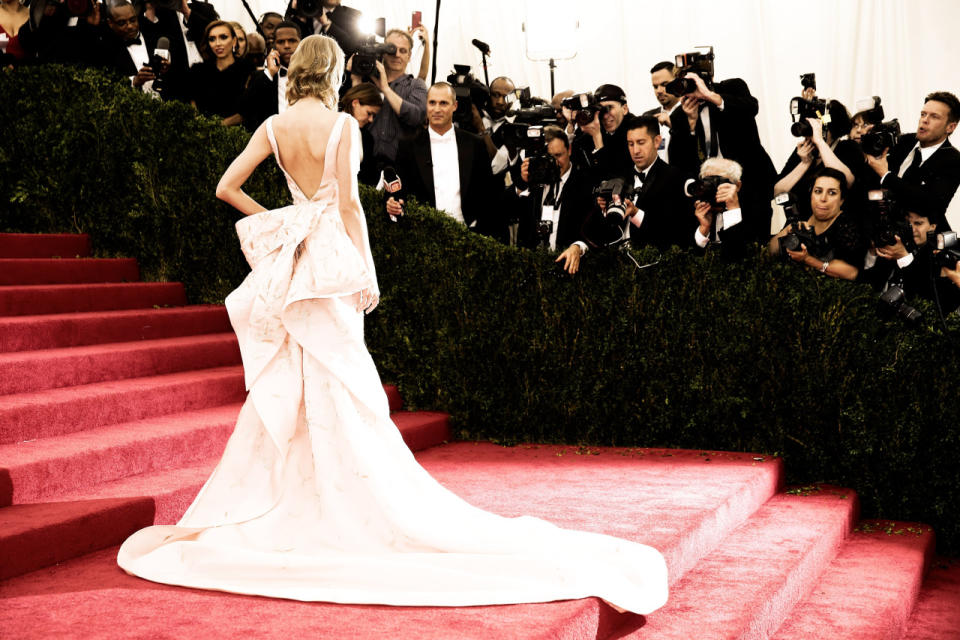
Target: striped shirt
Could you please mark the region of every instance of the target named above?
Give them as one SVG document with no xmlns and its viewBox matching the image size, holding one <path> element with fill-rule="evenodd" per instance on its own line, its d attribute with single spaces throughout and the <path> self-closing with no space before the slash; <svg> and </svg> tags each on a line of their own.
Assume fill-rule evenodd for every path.
<svg viewBox="0 0 960 640">
<path fill-rule="evenodd" d="M 409 74 L 406 74 L 389 83 L 390 88 L 400 96 L 403 101 L 399 115 L 394 112 L 388 101 L 384 100 L 384 104 L 369 126 L 374 142 L 373 152 L 375 157 L 393 162 L 396 156 L 400 139 L 411 138 L 422 128 L 426 118 L 426 100 L 427 88 L 423 81 Z"/>
</svg>

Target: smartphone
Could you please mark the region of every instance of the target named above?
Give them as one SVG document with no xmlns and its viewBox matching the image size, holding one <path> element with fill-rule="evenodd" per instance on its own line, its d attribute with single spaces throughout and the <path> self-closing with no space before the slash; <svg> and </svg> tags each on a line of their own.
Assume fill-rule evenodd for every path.
<svg viewBox="0 0 960 640">
<path fill-rule="evenodd" d="M 421 23 L 422 15 L 422 11 L 414 11 L 412 14 L 411 25 L 413 29 L 420 27 Z"/>
</svg>

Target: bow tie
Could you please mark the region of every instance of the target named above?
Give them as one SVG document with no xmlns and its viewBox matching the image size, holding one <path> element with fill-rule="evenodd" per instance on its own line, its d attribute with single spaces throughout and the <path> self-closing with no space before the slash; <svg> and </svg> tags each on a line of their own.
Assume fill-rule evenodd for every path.
<svg viewBox="0 0 960 640">
<path fill-rule="evenodd" d="M 279 77 L 286 77 L 288 72 L 287 68 L 281 66 L 279 69 L 279 74 L 278 72 Z"/>
<path fill-rule="evenodd" d="M 125 41 L 124 46 L 129 47 L 142 44 L 141 38 L 137 38 L 137 39 Z"/>
<path fill-rule="evenodd" d="M 641 184 L 646 180 L 646 176 L 643 171 L 639 171 L 635 169 L 634 168 L 634 173 L 635 177 L 639 180 Z"/>
</svg>

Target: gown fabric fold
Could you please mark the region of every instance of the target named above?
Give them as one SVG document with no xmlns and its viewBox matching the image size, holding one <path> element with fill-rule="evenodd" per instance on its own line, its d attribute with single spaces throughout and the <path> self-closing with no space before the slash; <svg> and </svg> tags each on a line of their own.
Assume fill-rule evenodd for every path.
<svg viewBox="0 0 960 640">
<path fill-rule="evenodd" d="M 265 126 L 277 162 L 286 177 L 294 201 L 291 206 L 250 216 L 236 223 L 238 237 L 252 271 L 225 302 L 239 341 L 248 395 L 219 464 L 177 525 L 150 526 L 130 536 L 119 549 L 118 564 L 127 572 L 159 583 L 307 601 L 392 605 L 459 606 L 538 602 L 598 596 L 625 610 L 645 614 L 663 606 L 667 597 L 667 573 L 662 555 L 651 547 L 605 535 L 562 529 L 534 517 L 503 518 L 470 505 L 435 481 L 416 461 L 391 419 L 381 381 L 363 341 L 363 314 L 355 310 L 355 293 L 377 284 L 371 258 L 360 253 L 345 231 L 338 205 L 340 197 L 355 197 L 361 142 L 356 121 L 342 113 L 327 142 L 321 187 L 308 198 L 282 166 L 270 118 Z M 347 135 L 351 146 L 351 166 L 337 167 L 337 149 Z M 338 171 L 350 171 L 354 194 L 338 194 Z"/>
</svg>

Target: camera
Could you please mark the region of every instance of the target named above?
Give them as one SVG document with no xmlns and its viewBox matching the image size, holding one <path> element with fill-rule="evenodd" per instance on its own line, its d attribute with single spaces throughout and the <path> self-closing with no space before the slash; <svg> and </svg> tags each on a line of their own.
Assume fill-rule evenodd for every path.
<svg viewBox="0 0 960 640">
<path fill-rule="evenodd" d="M 537 231 L 538 243 L 544 247 L 549 246 L 550 237 L 553 232 L 553 220 L 542 219 L 538 222 Z"/>
<path fill-rule="evenodd" d="M 613 178 L 602 182 L 593 189 L 593 196 L 606 200 L 606 207 L 603 211 L 605 222 L 620 226 L 625 218 L 625 200 L 634 199 L 635 191 L 632 182 L 628 184 L 623 178 Z"/>
<path fill-rule="evenodd" d="M 901 318 L 908 324 L 914 326 L 918 324 L 922 318 L 922 314 L 915 308 L 907 304 L 905 292 L 900 285 L 895 284 L 887 288 L 879 297 L 880 307 L 881 311 Z"/>
<path fill-rule="evenodd" d="M 447 76 L 447 81 L 453 88 L 457 103 L 457 107 L 453 118 L 458 127 L 464 130 L 473 131 L 473 108 L 475 104 L 478 110 L 483 110 L 488 107 L 490 100 L 489 88 L 473 76 L 469 65 L 454 64 L 454 72 Z M 483 134 L 482 130 L 474 133 Z"/>
<path fill-rule="evenodd" d="M 805 246 L 810 255 L 825 256 L 831 253 L 828 240 L 824 237 L 818 237 L 813 229 L 804 223 L 799 221 L 792 226 L 791 231 L 779 240 L 780 258 L 787 262 L 791 259 L 787 251 L 797 252 L 802 250 L 801 244 Z"/>
<path fill-rule="evenodd" d="M 688 197 L 710 204 L 712 213 L 722 212 L 726 206 L 716 202 L 717 191 L 720 185 L 733 183 L 727 178 L 719 176 L 707 176 L 692 181 L 687 184 L 685 191 Z"/>
<path fill-rule="evenodd" d="M 815 98 L 810 101 L 801 97 L 796 97 L 791 100 L 790 107 L 791 116 L 794 121 L 790 130 L 792 135 L 796 137 L 810 137 L 813 133 L 811 125 L 806 119 L 809 118 L 816 118 L 822 121 L 824 125 L 829 124 L 830 120 L 827 108 L 827 100 Z"/>
<path fill-rule="evenodd" d="M 372 36 L 368 40 L 361 42 L 353 59 L 352 68 L 351 72 L 364 77 L 378 77 L 379 73 L 376 68 L 376 62 L 382 60 L 382 56 L 386 54 L 395 55 L 397 50 L 394 44 L 376 42 Z"/>
<path fill-rule="evenodd" d="M 609 110 L 609 106 L 600 104 L 592 93 L 580 93 L 563 100 L 562 105 L 574 111 L 574 120 L 578 126 L 582 127 L 590 124 L 599 113 L 601 116 Z"/>
<path fill-rule="evenodd" d="M 875 125 L 873 129 L 861 137 L 860 144 L 864 153 L 871 156 L 878 157 L 882 155 L 885 149 L 892 149 L 897 143 L 901 135 L 901 131 L 899 123 L 897 119 L 892 120 Z"/>
<path fill-rule="evenodd" d="M 871 242 L 878 247 L 893 246 L 897 241 L 896 237 L 900 238 L 905 247 L 909 251 L 916 249 L 911 228 L 905 217 L 903 210 L 899 207 L 891 192 L 885 189 L 870 190 L 867 195 L 867 214 L 864 219 L 864 229 Z"/>
<path fill-rule="evenodd" d="M 675 79 L 665 85 L 665 92 L 678 97 L 695 92 L 698 88 L 694 80 L 683 77 L 689 73 L 693 73 L 701 77 L 708 88 L 712 87 L 712 83 L 714 75 L 714 57 L 713 46 L 697 48 L 709 50 L 705 53 L 699 51 L 675 55 L 675 64 L 677 70 Z"/>
<path fill-rule="evenodd" d="M 789 192 L 785 192 L 776 196 L 774 199 L 775 204 L 780 205 L 784 213 L 786 220 L 786 224 L 795 225 L 802 220 L 802 214 L 799 209 L 793 194 Z"/>
<path fill-rule="evenodd" d="M 497 130 L 502 136 L 503 143 L 511 150 L 523 150 L 528 161 L 528 184 L 537 185 L 553 184 L 560 181 L 560 169 L 554 158 L 547 153 L 547 144 L 544 134 L 544 126 L 550 122 L 534 125 L 518 122 L 506 122 Z"/>
<path fill-rule="evenodd" d="M 938 233 L 934 232 L 928 232 L 928 238 L 927 245 L 933 249 L 937 250 L 933 255 L 933 261 L 937 268 L 942 267 L 952 270 L 955 269 L 960 258 L 960 250 L 956 249 L 957 241 L 957 233 L 952 231 Z"/>
<path fill-rule="evenodd" d="M 872 98 L 858 101 L 855 106 L 857 114 L 861 115 L 866 123 L 876 125 L 882 122 L 884 117 L 884 111 L 881 102 L 880 96 L 873 96 Z"/>
<path fill-rule="evenodd" d="M 815 73 L 807 73 L 801 75 L 800 78 L 803 89 L 812 89 L 815 91 L 817 87 Z"/>
</svg>

